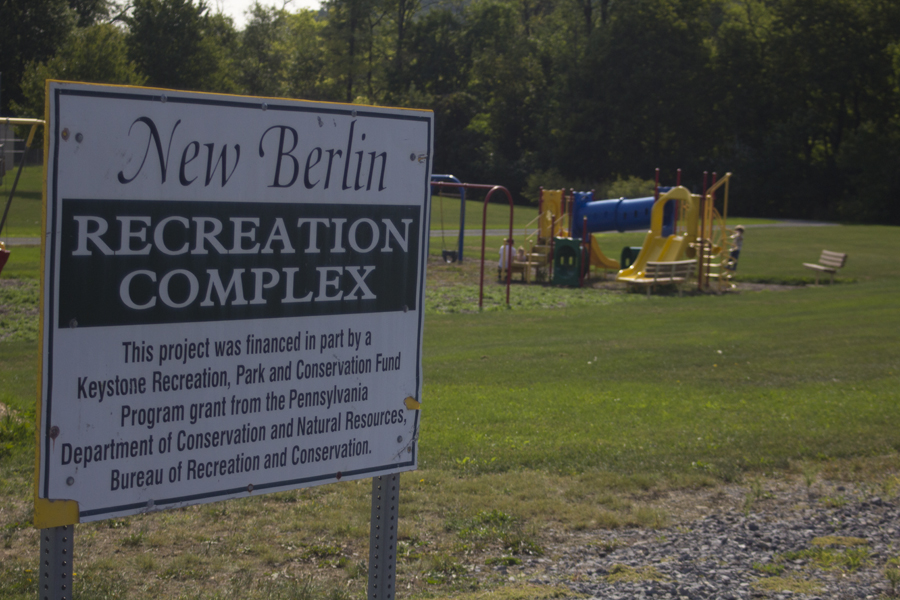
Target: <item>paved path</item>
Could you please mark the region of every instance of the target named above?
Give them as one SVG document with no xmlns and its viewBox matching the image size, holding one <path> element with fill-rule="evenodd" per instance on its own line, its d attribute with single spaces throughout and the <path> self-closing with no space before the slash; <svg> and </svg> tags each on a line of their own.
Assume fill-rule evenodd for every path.
<svg viewBox="0 0 900 600">
<path fill-rule="evenodd" d="M 749 224 L 744 226 L 748 228 L 794 227 L 812 227 L 837 226 L 840 224 L 814 221 L 794 220 L 782 220 L 774 223 L 760 224 Z M 448 238 L 456 239 L 458 233 L 458 229 L 433 230 L 430 233 L 431 237 L 440 237 L 442 233 Z M 508 229 L 488 229 L 486 233 L 489 236 L 502 236 L 508 234 Z M 474 236 L 480 237 L 481 233 L 480 228 L 467 229 L 467 237 Z M 513 228 L 514 235 L 521 235 L 522 228 Z"/>
<path fill-rule="evenodd" d="M 15 246 L 30 246 L 39 245 L 41 241 L 39 237 L 11 237 L 7 238 L 3 237 L 0 237 L 0 241 L 4 242 L 8 247 Z"/>
</svg>

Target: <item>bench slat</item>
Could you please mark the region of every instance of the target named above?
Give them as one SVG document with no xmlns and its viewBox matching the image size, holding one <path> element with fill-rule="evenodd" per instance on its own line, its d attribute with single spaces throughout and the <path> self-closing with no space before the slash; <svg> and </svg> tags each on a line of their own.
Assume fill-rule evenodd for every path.
<svg viewBox="0 0 900 600">
<path fill-rule="evenodd" d="M 644 276 L 629 281 L 631 284 L 647 286 L 648 296 L 654 285 L 675 284 L 679 286 L 679 295 L 681 295 L 681 284 L 691 278 L 696 266 L 696 260 L 685 260 L 683 261 L 651 262 L 647 262 L 644 269 Z"/>
<path fill-rule="evenodd" d="M 836 272 L 836 269 L 818 264 L 810 263 L 803 263 L 804 266 L 808 268 L 826 272 L 830 272 L 832 273 Z"/>
<path fill-rule="evenodd" d="M 843 261 L 824 258 L 819 261 L 823 265 L 835 268 L 839 268 L 843 267 Z"/>
<path fill-rule="evenodd" d="M 818 262 L 825 264 L 836 263 L 838 267 L 843 267 L 847 258 L 847 253 L 841 253 L 825 250 L 823 250 Z"/>
</svg>

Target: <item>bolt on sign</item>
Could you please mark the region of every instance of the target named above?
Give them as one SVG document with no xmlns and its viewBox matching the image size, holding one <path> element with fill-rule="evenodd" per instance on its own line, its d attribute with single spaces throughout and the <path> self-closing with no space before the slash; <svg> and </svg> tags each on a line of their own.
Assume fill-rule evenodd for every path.
<svg viewBox="0 0 900 600">
<path fill-rule="evenodd" d="M 417 463 L 424 287 L 433 122 L 432 112 L 57 82 L 48 82 L 46 139 L 47 197 L 43 265 L 42 357 L 35 523 L 48 527 L 412 470 Z"/>
</svg>

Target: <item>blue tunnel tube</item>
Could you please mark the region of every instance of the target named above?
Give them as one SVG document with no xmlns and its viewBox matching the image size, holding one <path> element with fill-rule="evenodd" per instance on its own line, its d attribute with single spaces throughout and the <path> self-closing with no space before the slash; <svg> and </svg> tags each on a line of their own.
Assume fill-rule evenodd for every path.
<svg viewBox="0 0 900 600">
<path fill-rule="evenodd" d="M 587 234 L 611 231 L 620 231 L 649 230 L 652 208 L 655 202 L 654 196 L 630 199 L 623 198 L 594 201 L 592 192 L 575 192 L 571 235 L 575 238 L 582 238 L 583 220 L 587 216 Z M 665 237 L 673 233 L 674 202 L 669 201 L 664 208 L 662 235 Z M 660 188 L 661 195 L 672 188 Z"/>
</svg>

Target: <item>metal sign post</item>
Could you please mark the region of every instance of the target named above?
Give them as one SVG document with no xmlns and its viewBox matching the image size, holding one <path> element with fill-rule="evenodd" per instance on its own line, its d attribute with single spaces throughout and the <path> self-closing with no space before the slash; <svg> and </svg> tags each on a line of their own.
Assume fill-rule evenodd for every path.
<svg viewBox="0 0 900 600">
<path fill-rule="evenodd" d="M 368 590 L 367 599 L 372 600 L 391 600 L 395 599 L 396 563 L 396 554 L 399 511 L 399 474 L 392 474 L 373 478 L 370 535 Z"/>
<path fill-rule="evenodd" d="M 41 530 L 40 557 L 39 600 L 72 600 L 72 592 L 74 539 L 74 525 L 69 525 L 45 529 Z"/>
</svg>

